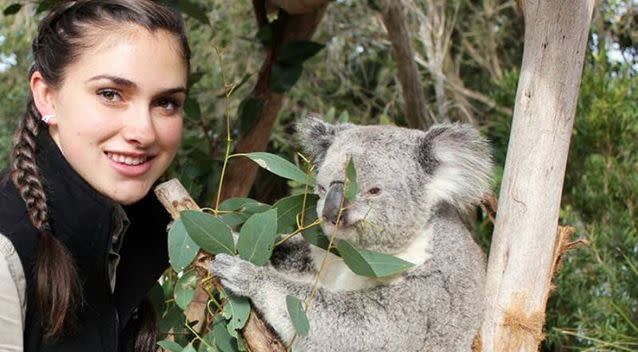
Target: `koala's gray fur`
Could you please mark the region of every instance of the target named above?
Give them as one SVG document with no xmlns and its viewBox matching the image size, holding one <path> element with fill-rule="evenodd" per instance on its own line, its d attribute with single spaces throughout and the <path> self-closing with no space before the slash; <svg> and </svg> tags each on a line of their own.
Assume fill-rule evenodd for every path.
<svg viewBox="0 0 638 352">
<path fill-rule="evenodd" d="M 311 328 L 308 336 L 296 340 L 295 349 L 303 351 L 468 351 L 482 319 L 485 257 L 457 215 L 479 201 L 488 188 L 491 160 L 487 144 L 471 126 L 456 124 L 435 125 L 428 132 L 388 126 L 359 126 L 348 124 L 331 125 L 314 118 L 307 118 L 297 126 L 304 149 L 313 159 L 317 167 L 318 215 L 324 218 L 322 229 L 329 236 L 335 231 L 338 239 L 346 239 L 358 248 L 392 254 L 416 264 L 414 268 L 390 278 L 365 278 L 352 273 L 339 258 L 333 255 L 308 313 Z M 211 267 L 224 286 L 236 294 L 249 297 L 265 319 L 288 344 L 295 331 L 286 310 L 285 296 L 290 294 L 302 299 L 307 297 L 325 251 L 309 245 L 299 237 L 276 249 L 271 266 L 257 267 L 237 257 L 218 255 Z M 349 205 L 338 223 L 327 209 L 335 206 L 326 194 L 340 194 L 347 161 L 351 157 L 356 165 L 359 194 Z"/>
</svg>

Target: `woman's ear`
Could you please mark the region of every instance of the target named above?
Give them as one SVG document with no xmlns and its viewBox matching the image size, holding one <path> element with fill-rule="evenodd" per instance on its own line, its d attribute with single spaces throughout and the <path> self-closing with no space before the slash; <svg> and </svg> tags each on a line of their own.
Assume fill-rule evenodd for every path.
<svg viewBox="0 0 638 352">
<path fill-rule="evenodd" d="M 42 75 L 39 71 L 35 71 L 31 76 L 30 81 L 30 87 L 34 102 L 36 108 L 40 114 L 44 122 L 49 125 L 55 125 L 57 122 L 55 107 L 55 90 L 47 83 Z"/>
</svg>

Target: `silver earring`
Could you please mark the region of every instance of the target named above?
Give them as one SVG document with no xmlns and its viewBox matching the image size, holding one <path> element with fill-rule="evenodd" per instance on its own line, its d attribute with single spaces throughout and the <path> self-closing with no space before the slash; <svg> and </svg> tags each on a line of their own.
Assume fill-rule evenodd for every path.
<svg viewBox="0 0 638 352">
<path fill-rule="evenodd" d="M 50 120 L 56 116 L 55 114 L 46 114 L 42 116 L 41 119 L 45 124 L 48 124 Z"/>
</svg>

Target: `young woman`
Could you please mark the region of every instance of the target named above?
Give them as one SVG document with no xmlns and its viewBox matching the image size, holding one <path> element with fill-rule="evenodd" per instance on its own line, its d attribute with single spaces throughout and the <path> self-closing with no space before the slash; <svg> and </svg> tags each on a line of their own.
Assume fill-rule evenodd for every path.
<svg viewBox="0 0 638 352">
<path fill-rule="evenodd" d="M 63 2 L 41 21 L 33 45 L 33 66 L 29 74 L 30 95 L 25 113 L 16 133 L 11 165 L 0 174 L 0 351 L 150 351 L 156 349 L 156 322 L 151 303 L 144 298 L 167 266 L 166 229 L 169 217 L 149 190 L 169 165 L 179 147 L 190 54 L 180 15 L 149 0 L 81 0 Z"/>
</svg>

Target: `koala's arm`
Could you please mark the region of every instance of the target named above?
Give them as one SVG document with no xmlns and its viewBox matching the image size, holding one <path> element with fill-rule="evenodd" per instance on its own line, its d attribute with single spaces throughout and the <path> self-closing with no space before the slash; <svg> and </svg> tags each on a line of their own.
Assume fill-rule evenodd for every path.
<svg viewBox="0 0 638 352">
<path fill-rule="evenodd" d="M 373 350 L 432 351 L 468 350 L 473 332 L 468 334 L 467 327 L 458 321 L 454 305 L 454 293 L 449 291 L 449 283 L 440 271 L 433 271 L 427 274 L 407 275 L 399 285 L 381 286 L 365 290 L 332 292 L 324 289 L 319 289 L 311 304 L 308 314 L 311 328 L 308 336 L 297 340 L 303 351 L 369 351 Z M 219 254 L 211 266 L 214 274 L 221 278 L 222 285 L 235 294 L 249 297 L 268 323 L 276 330 L 285 343 L 289 343 L 295 333 L 286 308 L 286 295 L 292 295 L 303 300 L 310 294 L 312 282 L 296 276 L 280 272 L 271 266 L 257 267 L 237 257 Z"/>
<path fill-rule="evenodd" d="M 294 236 L 275 248 L 271 257 L 270 262 L 277 270 L 284 272 L 289 272 L 301 275 L 305 274 L 312 275 L 316 272 L 312 261 L 310 247 L 309 243 L 299 234 Z"/>
</svg>

